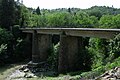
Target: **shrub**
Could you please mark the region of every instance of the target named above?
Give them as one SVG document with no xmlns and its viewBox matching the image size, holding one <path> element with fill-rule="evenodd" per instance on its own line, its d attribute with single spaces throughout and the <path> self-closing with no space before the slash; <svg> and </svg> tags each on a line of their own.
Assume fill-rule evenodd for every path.
<svg viewBox="0 0 120 80">
<path fill-rule="evenodd" d="M 58 66 L 58 58 L 59 48 L 60 44 L 59 43 L 55 45 L 53 45 L 53 47 L 50 52 L 50 54 L 48 60 L 47 60 L 49 64 L 50 64 L 52 69 L 55 70 L 57 70 Z"/>
<path fill-rule="evenodd" d="M 9 60 L 10 55 L 11 55 L 9 51 L 10 45 L 13 39 L 13 36 L 11 32 L 7 31 L 4 29 L 0 28 L 0 57 L 1 55 L 0 60 L 0 65 L 8 62 Z"/>
</svg>

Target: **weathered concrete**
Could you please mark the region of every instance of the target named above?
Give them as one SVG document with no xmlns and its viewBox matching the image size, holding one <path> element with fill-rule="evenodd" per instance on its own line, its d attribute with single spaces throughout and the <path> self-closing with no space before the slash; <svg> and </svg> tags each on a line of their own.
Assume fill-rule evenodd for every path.
<svg viewBox="0 0 120 80">
<path fill-rule="evenodd" d="M 32 41 L 32 62 L 36 63 L 40 61 L 39 58 L 40 60 L 39 52 L 38 39 L 38 35 L 36 30 L 35 29 L 33 34 L 32 38 L 33 36 Z"/>
<path fill-rule="evenodd" d="M 32 59 L 32 56 L 31 56 L 32 55 L 32 34 L 30 34 L 30 33 L 26 34 L 25 42 L 26 42 L 26 45 L 25 44 L 24 51 L 25 51 L 25 53 L 27 53 L 25 54 L 28 57 L 28 59 L 30 59 L 31 60 Z M 26 54 L 27 54 L 27 55 Z"/>
<path fill-rule="evenodd" d="M 48 53 L 50 53 L 50 50 L 52 46 L 52 36 L 50 35 L 42 34 L 38 34 L 38 40 L 39 54 L 40 62 L 45 61 L 46 61 L 48 57 Z"/>
<path fill-rule="evenodd" d="M 74 36 L 89 37 L 91 37 L 103 38 L 107 39 L 114 38 L 114 36 L 120 32 L 120 29 L 107 29 L 93 28 L 21 28 L 22 31 L 28 33 L 33 33 L 33 30 L 36 30 L 38 32 L 36 33 L 43 34 L 53 34 L 60 35 L 62 31 L 63 33 L 63 31 L 67 34 L 65 35 Z"/>
<path fill-rule="evenodd" d="M 36 31 L 35 30 L 33 34 L 32 47 L 32 59 L 33 63 L 40 63 L 38 62 L 46 61 L 48 57 L 49 50 L 51 49 L 52 45 L 52 39 L 51 35 L 39 34 L 38 35 Z"/>
<path fill-rule="evenodd" d="M 66 42 L 67 44 L 67 39 L 66 41 L 67 36 L 65 34 L 61 34 L 60 37 L 60 48 L 59 52 L 60 50 L 59 55 L 58 68 L 58 72 L 61 73 L 66 73 L 68 70 L 68 62 L 67 51 L 67 47 L 68 49 Z"/>
<path fill-rule="evenodd" d="M 67 72 L 79 70 L 80 68 L 79 59 L 80 61 L 79 57 L 79 54 L 83 52 L 82 51 L 84 47 L 83 46 L 83 42 L 82 37 L 78 37 L 68 36 L 64 34 L 63 33 L 60 37 L 60 48 L 59 59 L 58 72 L 61 73 L 66 73 Z"/>
</svg>

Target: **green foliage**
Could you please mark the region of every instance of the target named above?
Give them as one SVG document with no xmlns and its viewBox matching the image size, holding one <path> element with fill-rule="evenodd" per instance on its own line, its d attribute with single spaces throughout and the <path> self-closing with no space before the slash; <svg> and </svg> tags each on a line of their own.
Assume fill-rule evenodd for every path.
<svg viewBox="0 0 120 80">
<path fill-rule="evenodd" d="M 70 14 L 66 12 L 63 12 L 59 13 L 55 13 L 48 15 L 47 14 L 47 18 L 48 22 L 46 23 L 48 23 L 47 26 L 52 27 L 64 27 L 64 26 L 66 22 L 65 18 L 66 19 L 67 19 L 67 15 L 68 15 Z"/>
<path fill-rule="evenodd" d="M 15 7 L 14 0 L 2 0 L 1 5 L 0 13 L 1 11 L 0 17 L 1 27 L 6 29 L 9 30 L 10 30 L 10 26 L 13 26 L 15 20 L 14 16 L 15 18 Z"/>
<path fill-rule="evenodd" d="M 38 6 L 36 10 L 37 15 L 41 15 L 40 10 L 40 8 Z"/>
<path fill-rule="evenodd" d="M 29 10 L 24 6 L 22 6 L 24 5 L 20 6 L 20 17 L 19 21 L 20 19 L 19 24 L 22 28 L 23 27 L 29 26 L 30 22 L 30 18 L 31 14 Z"/>
<path fill-rule="evenodd" d="M 53 47 L 53 48 L 50 52 L 49 59 L 48 57 L 48 62 L 51 66 L 52 71 L 53 70 L 56 70 L 57 72 L 58 66 L 58 58 L 59 50 L 59 46 L 60 44 L 59 43 L 54 46 Z"/>
<path fill-rule="evenodd" d="M 105 71 L 112 69 L 116 67 L 119 67 L 120 65 L 119 61 L 120 63 L 120 57 L 118 57 L 118 58 L 113 60 L 112 63 L 108 63 L 105 65 L 100 66 L 96 68 L 91 71 L 87 72 L 82 72 L 84 73 L 80 74 L 82 78 L 83 77 L 87 79 L 93 79 L 98 76 L 102 75 Z"/>
<path fill-rule="evenodd" d="M 93 56 L 93 63 L 92 67 L 93 69 L 98 67 L 104 64 L 105 58 L 108 57 L 107 50 L 107 46 L 108 44 L 105 39 L 91 38 L 89 41 L 89 45 L 90 45 L 88 49 L 88 50 Z"/>
<path fill-rule="evenodd" d="M 23 33 L 19 30 L 19 26 L 15 25 L 17 26 L 15 26 L 12 28 L 12 32 L 14 39 L 12 43 L 13 47 L 13 54 L 12 52 L 13 56 L 13 57 L 11 58 L 16 60 L 16 62 L 25 60 L 26 59 L 30 59 L 31 57 L 30 58 L 31 52 L 31 44 L 30 40 L 26 40 L 25 38 L 25 34 L 24 36 Z M 13 60 L 13 62 L 14 62 L 14 61 Z"/>
<path fill-rule="evenodd" d="M 110 41 L 109 48 L 109 53 L 113 55 L 110 56 L 114 59 L 119 57 L 120 55 L 120 34 L 118 34 L 115 38 Z"/>
<path fill-rule="evenodd" d="M 4 30 L 6 29 L 1 29 L 0 27 L 0 57 L 1 55 L 0 60 L 0 67 L 3 63 L 4 64 L 8 63 L 7 64 L 11 63 L 25 60 L 26 58 L 28 59 L 32 58 L 28 55 L 31 55 L 31 51 L 30 51 L 31 49 L 32 48 L 28 46 L 31 46 L 31 43 L 29 41 L 23 40 L 24 37 L 19 29 L 19 26 L 15 26 L 12 28 L 12 32 L 8 31 Z M 29 50 L 30 52 L 28 52 Z"/>
<path fill-rule="evenodd" d="M 96 17 L 94 16 L 90 16 L 88 15 L 84 12 L 80 12 L 80 11 L 75 14 L 69 13 L 70 12 L 66 12 L 62 11 L 64 12 L 56 12 L 50 13 L 46 13 L 46 15 L 39 15 L 33 14 L 30 19 L 31 23 L 30 26 L 39 27 L 94 27 L 97 23 L 98 25 L 98 21 Z"/>
<path fill-rule="evenodd" d="M 10 33 L 10 32 L 5 30 L 5 29 L 0 28 L 0 44 L 6 44 L 10 42 L 8 41 L 11 41 L 13 37 L 12 33 Z"/>
<path fill-rule="evenodd" d="M 0 49 L 0 54 L 5 52 L 7 48 L 7 44 L 1 44 Z"/>
<path fill-rule="evenodd" d="M 12 12 L 15 12 L 13 13 L 14 18 L 9 19 L 14 22 L 15 25 L 20 25 L 22 27 L 74 27 L 72 28 L 79 27 L 85 27 L 83 28 L 90 27 L 94 27 L 98 28 L 100 25 L 100 28 L 119 28 L 119 22 L 120 24 L 119 16 L 120 10 L 118 9 L 113 8 L 109 7 L 101 6 L 95 6 L 88 9 L 71 8 L 65 9 L 67 8 L 57 9 L 52 10 L 42 9 L 40 11 L 39 6 L 36 10 L 31 8 L 28 8 L 23 5 L 18 5 L 16 2 L 14 5 L 14 8 Z M 4 13 L 1 13 L 1 17 L 3 15 Z M 2 17 L 1 20 L 3 19 Z M 3 12 L 2 10 L 1 12 Z M 5 17 L 4 19 L 6 19 Z M 37 15 L 38 14 L 40 15 Z"/>
<path fill-rule="evenodd" d="M 120 28 L 119 24 L 120 26 L 120 14 L 119 14 L 113 17 L 113 22 L 114 26 L 113 24 L 114 28 Z"/>
<path fill-rule="evenodd" d="M 113 16 L 114 15 L 105 15 L 101 17 L 100 21 L 99 21 L 101 26 L 99 27 L 104 28 L 113 28 L 114 27 Z"/>
<path fill-rule="evenodd" d="M 0 27 L 0 57 L 1 55 L 0 59 L 0 63 L 1 65 L 0 66 L 8 60 L 8 58 L 9 52 L 8 54 L 9 50 L 8 52 L 9 45 L 13 39 L 13 37 L 12 33 L 9 33 L 11 32 L 4 30 L 6 29 L 1 29 Z"/>
<path fill-rule="evenodd" d="M 88 49 L 89 53 L 91 53 L 93 55 L 92 59 L 93 65 L 92 63 L 92 68 L 93 70 L 98 68 L 102 66 L 106 66 L 106 64 L 109 64 L 113 62 L 113 60 L 117 59 L 120 55 L 120 48 L 119 50 L 120 44 L 120 35 L 118 34 L 114 39 L 108 40 L 104 39 L 92 38 L 89 40 L 89 45 L 87 49 Z M 111 64 L 113 67 L 114 65 L 113 63 L 113 65 Z"/>
<path fill-rule="evenodd" d="M 102 16 L 99 22 L 100 24 L 100 28 L 119 28 L 120 22 L 120 14 L 116 15 L 115 16 L 113 15 L 106 15 Z"/>
</svg>

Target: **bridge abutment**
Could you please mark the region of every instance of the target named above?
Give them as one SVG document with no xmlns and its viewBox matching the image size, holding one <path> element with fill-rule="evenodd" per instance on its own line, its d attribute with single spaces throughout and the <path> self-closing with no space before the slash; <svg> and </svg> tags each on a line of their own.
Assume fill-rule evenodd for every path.
<svg viewBox="0 0 120 80">
<path fill-rule="evenodd" d="M 83 46 L 83 38 L 81 37 L 68 36 L 64 34 L 63 34 L 61 35 L 60 36 L 60 46 L 59 59 L 58 72 L 60 73 L 64 73 L 72 71 L 80 70 L 80 64 L 79 61 L 80 63 L 79 59 L 80 61 L 80 56 L 79 56 L 82 52 L 84 47 Z"/>
</svg>

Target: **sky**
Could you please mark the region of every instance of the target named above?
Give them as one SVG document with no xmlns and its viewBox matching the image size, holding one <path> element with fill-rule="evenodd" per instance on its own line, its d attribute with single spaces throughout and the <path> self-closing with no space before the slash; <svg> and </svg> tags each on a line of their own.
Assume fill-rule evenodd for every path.
<svg viewBox="0 0 120 80">
<path fill-rule="evenodd" d="M 74 8 L 72 7 L 76 8 L 79 8 L 84 9 L 89 8 L 96 5 L 99 6 L 107 6 L 112 7 L 112 4 L 114 8 L 120 8 L 120 0 L 23 0 L 23 4 L 28 7 L 37 8 L 39 5 L 40 9 L 44 9 L 42 8 L 46 9 L 50 9 L 63 8 Z"/>
</svg>

